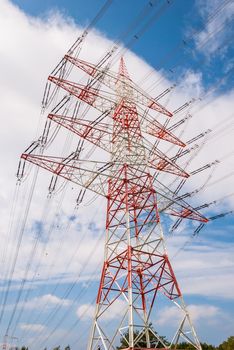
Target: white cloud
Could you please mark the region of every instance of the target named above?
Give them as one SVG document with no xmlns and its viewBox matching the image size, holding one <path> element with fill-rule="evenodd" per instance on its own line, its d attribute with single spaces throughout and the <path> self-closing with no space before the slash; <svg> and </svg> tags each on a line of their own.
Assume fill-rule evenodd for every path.
<svg viewBox="0 0 234 350">
<path fill-rule="evenodd" d="M 21 323 L 20 325 L 20 329 L 25 330 L 23 331 L 28 331 L 36 333 L 38 333 L 45 330 L 46 327 L 44 325 L 40 324 L 31 324 Z"/>
<path fill-rule="evenodd" d="M 76 313 L 78 317 L 78 318 L 82 318 L 83 320 L 88 319 L 92 319 L 94 316 L 95 310 L 95 306 L 91 304 L 81 304 L 77 309 Z"/>
<path fill-rule="evenodd" d="M 189 305 L 188 310 L 194 322 L 197 322 L 201 320 L 214 319 L 222 314 L 220 308 L 217 307 L 212 305 Z"/>
<path fill-rule="evenodd" d="M 189 241 L 189 237 L 187 233 L 190 229 L 187 227 L 179 236 L 175 235 L 172 239 L 168 240 L 168 245 L 169 255 L 180 286 L 181 290 L 184 295 L 200 295 L 212 298 L 220 298 L 233 300 L 234 296 L 233 294 L 234 282 L 232 277 L 234 269 L 234 264 L 233 253 L 234 247 L 233 243 L 220 243 L 209 240 L 201 237 L 195 237 Z M 206 235 L 215 235 L 215 229 L 207 232 Z M 233 228 L 230 228 L 226 233 L 231 235 Z M 218 231 L 217 234 L 219 236 L 223 235 L 223 231 Z M 184 250 L 180 248 L 184 246 Z"/>
<path fill-rule="evenodd" d="M 189 97 L 193 96 L 193 98 L 198 98 L 203 94 L 204 90 L 204 88 L 202 84 L 202 73 L 200 72 L 195 72 L 192 70 L 187 70 L 183 76 L 178 88 L 181 94 L 184 94 L 184 96 L 189 98 Z"/>
<path fill-rule="evenodd" d="M 181 315 L 180 311 L 177 306 L 173 306 L 171 307 L 167 307 L 162 310 L 159 317 L 158 322 L 159 325 L 163 325 L 168 323 L 168 321 L 172 322 L 172 320 L 175 321 L 175 318 L 177 322 L 178 321 L 181 319 Z"/>
<path fill-rule="evenodd" d="M 120 300 L 116 300 L 109 308 L 108 312 L 103 313 L 102 318 L 103 321 L 108 321 L 119 318 L 123 314 L 123 310 L 125 310 L 127 306 L 127 305 L 126 301 Z M 79 318 L 86 319 L 90 319 L 94 317 L 95 311 L 95 305 L 89 304 L 82 304 L 77 308 L 77 312 L 76 313 L 78 317 Z"/>
<path fill-rule="evenodd" d="M 72 301 L 68 299 L 62 299 L 57 296 L 49 294 L 47 294 L 42 296 L 34 298 L 30 300 L 25 304 L 25 308 L 28 309 L 44 309 L 46 304 L 46 309 L 52 308 L 56 306 L 60 306 L 67 307 L 71 305 Z"/>
<path fill-rule="evenodd" d="M 231 25 L 230 23 L 233 17 L 234 11 L 234 2 L 230 1 L 222 3 L 218 0 L 209 1 L 199 0 L 197 2 L 197 6 L 201 15 L 203 19 L 204 23 L 206 23 L 204 30 L 197 35 L 195 40 L 197 48 L 203 52 L 207 55 L 214 54 L 218 54 L 225 53 L 226 48 L 229 43 L 224 43 L 231 31 Z M 221 48 L 221 51 L 216 51 Z"/>
<path fill-rule="evenodd" d="M 206 304 L 202 305 L 189 305 L 188 308 L 189 313 L 193 322 L 196 323 L 203 321 L 213 321 L 220 317 L 222 314 L 221 310 L 217 307 L 213 305 L 209 305 Z M 166 307 L 160 311 L 158 322 L 159 325 L 165 325 L 169 323 L 169 324 L 175 322 L 179 322 L 182 318 L 180 310 L 177 306 L 173 306 L 171 307 Z"/>
<path fill-rule="evenodd" d="M 234 285 L 233 278 L 233 266 L 231 272 L 222 270 L 212 274 L 213 275 L 209 275 L 209 272 L 205 273 L 203 271 L 202 276 L 199 276 L 199 270 L 196 271 L 196 275 L 190 278 L 186 277 L 181 279 L 181 284 L 183 285 L 183 289 L 182 289 L 185 294 L 200 295 L 205 296 L 209 298 L 221 298 L 233 300 L 234 299 L 233 292 Z"/>
</svg>

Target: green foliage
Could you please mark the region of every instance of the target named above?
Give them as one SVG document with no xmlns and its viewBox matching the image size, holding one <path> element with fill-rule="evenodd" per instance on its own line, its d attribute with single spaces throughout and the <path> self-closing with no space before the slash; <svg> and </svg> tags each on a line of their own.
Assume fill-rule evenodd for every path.
<svg viewBox="0 0 234 350">
<path fill-rule="evenodd" d="M 203 350 L 216 350 L 218 349 L 214 346 L 206 343 L 201 343 L 202 349 Z"/>
<path fill-rule="evenodd" d="M 177 344 L 179 345 L 172 345 L 172 349 L 177 349 L 182 350 L 186 349 L 187 350 L 194 350 L 194 347 L 190 344 L 189 344 L 186 342 L 182 342 L 182 343 Z"/>
<path fill-rule="evenodd" d="M 234 336 L 229 337 L 226 341 L 225 341 L 217 347 L 217 350 L 233 350 L 234 348 Z"/>
<path fill-rule="evenodd" d="M 231 336 L 225 341 L 223 343 L 216 347 L 210 344 L 205 343 L 201 343 L 202 350 L 234 350 L 234 336 Z M 184 350 L 194 350 L 194 345 L 193 347 L 190 343 L 182 342 L 178 344 L 171 347 L 171 349 Z M 119 350 L 121 349 L 128 348 L 128 344 L 126 340 L 127 338 L 128 340 L 128 332 L 126 332 L 122 338 L 120 340 L 120 346 L 116 348 Z M 145 335 L 139 343 L 138 346 L 142 348 L 146 348 L 146 338 Z M 155 341 L 154 336 L 150 333 L 150 338 L 152 348 L 152 342 L 154 345 Z M 160 336 L 160 337 L 164 342 L 166 345 L 170 345 L 164 336 Z M 156 347 L 157 348 L 163 348 L 163 344 L 159 343 Z M 137 332 L 134 332 L 135 337 L 140 333 L 136 331 Z M 158 333 L 154 331 L 156 335 Z M 152 328 L 152 325 L 149 326 Z"/>
<path fill-rule="evenodd" d="M 121 349 L 128 348 L 129 346 L 127 340 L 129 337 L 129 333 L 128 330 L 120 340 L 120 346 L 116 348 L 120 350 Z M 149 331 L 149 336 L 152 349 L 153 348 L 163 348 L 164 346 L 160 341 L 156 346 L 157 341 L 155 339 L 154 335 L 150 332 Z M 147 347 L 146 342 L 146 335 L 144 334 L 143 336 L 137 344 L 138 347 L 141 348 L 145 348 Z M 160 338 L 164 343 L 165 345 L 169 345 L 169 344 L 164 336 L 160 336 Z M 135 331 L 134 334 L 134 338 L 136 338 L 139 333 L 139 331 Z M 157 334 L 157 332 L 153 330 L 152 324 L 149 324 L 150 328 L 152 329 L 155 334 Z"/>
<path fill-rule="evenodd" d="M 234 350 L 234 336 L 232 336 L 218 346 L 216 347 L 210 344 L 205 343 L 201 343 L 202 350 Z M 185 342 L 181 342 L 175 346 L 172 345 L 171 349 L 184 350 L 194 350 L 194 347 L 192 345 Z M 119 347 L 117 347 L 118 350 L 126 348 L 128 348 L 128 344 L 126 340 L 128 337 L 129 333 L 127 331 L 121 339 L 120 338 L 120 343 Z M 151 332 L 150 332 L 149 336 L 150 338 L 151 346 L 153 347 L 158 348 L 162 348 L 164 347 L 162 343 L 157 344 L 157 346 L 155 347 L 156 342 L 155 338 Z M 139 340 L 138 346 L 142 348 L 146 348 L 146 336 L 144 335 L 140 341 Z M 160 336 L 160 337 L 164 343 L 164 344 L 169 345 L 168 340 L 167 342 L 166 337 L 162 336 Z M 27 346 L 22 346 L 20 350 L 29 350 Z M 52 350 L 61 350 L 61 346 L 57 346 Z M 63 349 L 66 350 L 71 350 L 70 346 L 68 345 Z M 139 333 L 139 331 L 135 331 L 134 334 L 135 338 Z M 150 328 L 152 329 L 155 334 L 157 334 L 157 332 L 153 330 L 152 326 L 150 323 Z M 47 348 L 43 349 L 47 350 Z"/>
</svg>

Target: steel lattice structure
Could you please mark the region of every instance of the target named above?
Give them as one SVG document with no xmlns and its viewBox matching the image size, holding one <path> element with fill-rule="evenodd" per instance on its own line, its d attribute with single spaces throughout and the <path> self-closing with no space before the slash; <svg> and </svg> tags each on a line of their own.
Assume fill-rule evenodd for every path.
<svg viewBox="0 0 234 350">
<path fill-rule="evenodd" d="M 126 339 L 127 349 L 154 348 L 159 346 L 163 349 L 177 348 L 177 344 L 183 340 L 189 342 L 194 349 L 202 350 L 193 326 L 167 253 L 160 217 L 161 213 L 184 219 L 196 220 L 202 224 L 209 221 L 195 209 L 181 198 L 177 197 L 153 175 L 162 172 L 172 173 L 174 177 L 188 178 L 189 174 L 176 163 L 176 159 L 171 159 L 143 137 L 143 133 L 150 135 L 182 148 L 186 145 L 169 130 L 144 111 L 148 108 L 170 118 L 174 115 L 134 83 L 129 76 L 123 58 L 121 58 L 118 73 L 110 71 L 108 66 L 103 68 L 66 54 L 63 61 L 85 72 L 91 77 L 87 85 L 67 80 L 63 75 L 56 74 L 48 77 L 50 82 L 67 93 L 69 98 L 75 98 L 101 112 L 100 116 L 92 121 L 87 119 L 51 112 L 47 120 L 48 124 L 53 122 L 69 130 L 80 138 L 109 153 L 109 160 L 105 162 L 82 160 L 79 147 L 66 158 L 45 155 L 43 151 L 35 152 L 39 145 L 45 145 L 48 132 L 46 128 L 43 137 L 23 154 L 21 158 L 53 173 L 55 177 L 61 177 L 105 197 L 107 201 L 105 255 L 96 303 L 96 309 L 89 343 L 88 350 L 115 349 L 120 336 Z M 180 317 L 179 325 L 170 341 L 170 346 L 157 334 L 157 322 L 151 323 L 157 313 L 157 308 L 160 301 L 159 294 L 177 306 Z M 108 326 L 106 315 L 113 312 L 120 307 L 118 320 L 112 328 Z M 114 92 L 109 94 L 102 90 L 103 85 Z"/>
</svg>

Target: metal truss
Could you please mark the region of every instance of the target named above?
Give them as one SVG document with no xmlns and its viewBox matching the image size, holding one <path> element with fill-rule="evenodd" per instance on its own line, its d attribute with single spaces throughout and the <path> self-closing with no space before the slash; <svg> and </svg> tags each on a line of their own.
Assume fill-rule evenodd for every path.
<svg viewBox="0 0 234 350">
<path fill-rule="evenodd" d="M 186 307 L 181 292 L 166 250 L 160 215 L 165 214 L 188 220 L 196 220 L 203 224 L 209 220 L 158 180 L 157 172 L 166 172 L 186 180 L 190 175 L 175 162 L 183 153 L 183 148 L 187 145 L 172 133 L 173 128 L 167 129 L 145 110 L 155 110 L 167 118 L 173 115 L 157 101 L 170 90 L 168 89 L 154 100 L 130 79 L 122 57 L 118 73 L 111 72 L 108 68 L 101 68 L 66 54 L 64 59 L 90 76 L 91 80 L 85 85 L 54 76 L 49 76 L 49 81 L 72 97 L 102 113 L 96 118 L 86 119 L 82 117 L 54 112 L 48 113 L 48 121 L 65 128 L 84 141 L 94 145 L 109 154 L 109 160 L 104 162 L 82 159 L 80 150 L 73 152 L 65 158 L 47 155 L 36 150 L 40 148 L 40 141 L 21 155 L 22 160 L 32 163 L 58 176 L 75 183 L 106 198 L 107 203 L 105 253 L 99 288 L 97 296 L 95 313 L 87 350 L 116 349 L 120 338 L 125 339 L 126 349 L 149 349 L 161 347 L 161 349 L 178 349 L 178 342 L 187 341 L 195 350 L 202 350 Z M 158 312 L 162 299 L 175 306 L 178 314 L 177 320 L 178 324 L 168 345 L 158 334 Z M 147 134 L 180 147 L 179 155 L 171 159 L 146 139 Z M 174 326 L 174 320 L 167 327 Z M 112 91 L 104 91 L 103 86 Z M 119 317 L 113 317 L 117 313 Z"/>
</svg>

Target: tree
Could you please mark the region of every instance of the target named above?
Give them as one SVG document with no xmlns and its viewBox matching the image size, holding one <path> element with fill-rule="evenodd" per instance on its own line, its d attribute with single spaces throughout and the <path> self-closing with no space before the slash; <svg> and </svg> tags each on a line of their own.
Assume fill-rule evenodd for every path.
<svg viewBox="0 0 234 350">
<path fill-rule="evenodd" d="M 220 345 L 221 346 L 226 346 L 227 342 L 229 347 L 216 347 L 210 344 L 205 343 L 201 343 L 202 350 L 234 350 L 234 344 L 233 346 L 234 337 L 230 337 L 227 341 Z M 190 344 L 187 342 L 181 342 L 176 345 L 172 345 L 171 349 L 186 350 L 194 350 L 194 346 Z M 116 348 L 119 350 L 121 349 L 128 348 L 128 341 L 127 343 L 128 336 L 128 332 L 126 332 L 122 338 L 120 340 L 120 346 Z M 156 347 L 153 345 L 157 342 L 155 342 L 155 338 L 151 333 L 150 336 L 151 347 L 160 348 L 162 348 L 165 346 L 160 342 L 158 343 Z M 145 334 L 139 342 L 138 341 L 137 347 L 142 348 L 146 348 L 146 339 Z M 169 344 L 165 337 L 160 335 L 160 340 L 161 338 L 164 343 L 164 344 L 168 346 Z M 134 337 L 136 337 L 139 333 L 140 332 L 136 331 L 134 333 Z M 155 335 L 156 334 L 158 333 L 154 331 Z M 152 330 L 152 325 L 150 325 L 150 326 Z"/>
<path fill-rule="evenodd" d="M 128 348 L 129 346 L 127 340 L 128 338 L 129 340 L 129 332 L 127 331 L 120 340 L 120 345 L 116 348 L 120 350 L 121 349 Z M 155 337 L 151 332 L 149 332 L 149 336 L 151 345 L 151 348 L 163 348 L 164 346 L 160 341 L 158 342 Z M 137 347 L 142 348 L 147 348 L 146 341 L 146 335 L 144 334 L 137 344 Z M 163 341 L 165 345 L 170 345 L 164 336 L 159 336 L 162 341 Z M 134 338 L 136 338 L 139 333 L 139 331 L 135 331 L 134 334 Z M 153 331 L 156 335 L 158 335 L 156 331 L 155 332 L 153 328 L 151 323 L 149 326 Z"/>
<path fill-rule="evenodd" d="M 202 349 L 203 350 L 216 350 L 218 349 L 214 346 L 210 344 L 205 343 L 201 343 Z"/>
<path fill-rule="evenodd" d="M 217 347 L 217 350 L 233 350 L 234 348 L 234 336 L 229 337 L 226 341 L 225 341 Z"/>
<path fill-rule="evenodd" d="M 177 349 L 182 350 L 186 349 L 187 350 L 194 350 L 194 346 L 193 346 L 190 344 L 186 342 L 182 342 L 180 343 L 176 344 L 178 345 L 172 345 L 172 349 Z"/>
</svg>

